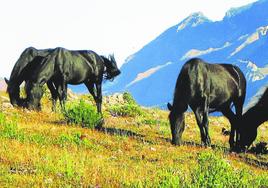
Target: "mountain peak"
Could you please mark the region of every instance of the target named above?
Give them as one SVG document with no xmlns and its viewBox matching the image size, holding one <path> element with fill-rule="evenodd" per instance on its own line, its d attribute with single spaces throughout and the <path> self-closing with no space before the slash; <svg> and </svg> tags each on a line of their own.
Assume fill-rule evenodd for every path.
<svg viewBox="0 0 268 188">
<path fill-rule="evenodd" d="M 195 27 L 205 22 L 209 22 L 210 20 L 205 16 L 204 15 L 202 12 L 197 12 L 193 13 L 182 21 L 178 25 L 177 31 L 182 30 L 187 27 Z"/>
<path fill-rule="evenodd" d="M 226 12 L 225 17 L 230 18 L 230 17 L 234 17 L 234 16 L 238 15 L 248 9 L 254 4 L 252 3 L 241 7 L 233 8 L 230 9 Z"/>
</svg>

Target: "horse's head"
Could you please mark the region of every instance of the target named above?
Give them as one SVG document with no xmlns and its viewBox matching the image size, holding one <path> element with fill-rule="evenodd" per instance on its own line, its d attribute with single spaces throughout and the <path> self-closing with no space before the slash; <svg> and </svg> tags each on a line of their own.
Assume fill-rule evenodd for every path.
<svg viewBox="0 0 268 188">
<path fill-rule="evenodd" d="M 181 143 L 181 137 L 185 127 L 184 113 L 178 113 L 174 107 L 169 103 L 168 102 L 167 106 L 170 111 L 169 118 L 170 125 L 172 136 L 172 144 L 176 145 L 180 145 Z"/>
<path fill-rule="evenodd" d="M 239 145 L 239 149 L 244 150 L 247 148 L 249 148 L 252 143 L 253 143 L 257 136 L 257 128 L 255 127 L 242 127 L 244 128 L 240 128 L 240 137 L 238 145 Z"/>
<path fill-rule="evenodd" d="M 22 99 L 20 99 L 20 90 L 19 86 L 16 86 L 18 85 L 11 82 L 6 78 L 4 78 L 7 85 L 7 92 L 9 96 L 10 102 L 12 105 L 16 107 L 17 106 L 22 107 L 24 103 Z"/>
<path fill-rule="evenodd" d="M 109 55 L 109 59 L 105 58 L 106 57 L 101 56 L 104 61 L 104 64 L 106 68 L 106 74 L 105 78 L 109 80 L 111 80 L 117 76 L 122 72 L 118 69 L 117 64 L 115 60 L 114 55 Z"/>
<path fill-rule="evenodd" d="M 37 111 L 41 110 L 41 108 L 40 101 L 43 95 L 43 90 L 41 85 L 32 83 L 27 83 L 26 87 L 27 99 L 27 108 L 31 110 L 37 110 Z"/>
<path fill-rule="evenodd" d="M 239 145 L 241 148 L 243 150 L 248 147 L 253 143 L 257 136 L 257 130 L 260 125 L 266 121 L 267 121 L 267 104 L 265 101 L 268 96 L 266 92 L 265 93 L 257 103 L 246 111 L 242 116 L 237 126 L 240 134 Z"/>
</svg>

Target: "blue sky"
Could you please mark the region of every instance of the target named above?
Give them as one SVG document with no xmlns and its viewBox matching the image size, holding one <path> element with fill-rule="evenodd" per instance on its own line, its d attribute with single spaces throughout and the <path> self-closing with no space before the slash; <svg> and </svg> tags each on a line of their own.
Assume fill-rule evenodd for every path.
<svg viewBox="0 0 268 188">
<path fill-rule="evenodd" d="M 168 28 L 178 23 L 183 19 L 192 13 L 200 11 L 211 20 L 221 20 L 224 16 L 226 11 L 233 7 L 239 7 L 257 0 L 186 0 L 111 0 L 47 0 L 0 0 L 0 42 L 1 58 L 0 77 L 6 76 L 9 77 L 11 71 L 16 61 L 24 49 L 30 46 L 42 49 L 45 48 L 52 48 L 60 46 L 70 49 L 84 49 L 93 50 L 100 54 L 108 55 L 113 52 L 120 66 L 128 56 L 134 53 L 156 37 Z"/>
</svg>

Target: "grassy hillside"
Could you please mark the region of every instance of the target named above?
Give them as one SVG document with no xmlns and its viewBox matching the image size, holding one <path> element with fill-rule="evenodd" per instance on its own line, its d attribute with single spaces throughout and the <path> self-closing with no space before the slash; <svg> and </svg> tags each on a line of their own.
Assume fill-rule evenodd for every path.
<svg viewBox="0 0 268 188">
<path fill-rule="evenodd" d="M 147 109 L 139 107 L 126 109 L 124 112 L 134 111 L 139 113 L 122 113 L 118 104 L 120 100 L 106 99 L 104 105 L 105 128 L 98 130 L 83 128 L 79 125 L 68 124 L 60 112 L 51 112 L 51 104 L 47 97 L 42 100 L 43 112 L 36 112 L 13 108 L 8 105 L 6 93 L 1 92 L 0 98 L 0 187 L 146 187 L 240 187 L 247 186 L 254 187 L 268 186 L 268 173 L 267 168 L 268 158 L 267 154 L 258 155 L 250 153 L 242 154 L 228 153 L 228 136 L 222 135 L 222 128 L 229 129 L 228 121 L 223 117 L 210 117 L 210 133 L 214 146 L 210 148 L 204 148 L 199 145 L 200 141 L 199 130 L 192 113 L 186 113 L 186 120 L 187 125 L 183 135 L 184 145 L 177 148 L 170 144 L 170 130 L 167 117 L 169 112 L 156 109 Z M 260 127 L 257 142 L 268 140 L 268 123 Z M 87 101 L 93 101 L 87 96 L 79 96 Z"/>
</svg>

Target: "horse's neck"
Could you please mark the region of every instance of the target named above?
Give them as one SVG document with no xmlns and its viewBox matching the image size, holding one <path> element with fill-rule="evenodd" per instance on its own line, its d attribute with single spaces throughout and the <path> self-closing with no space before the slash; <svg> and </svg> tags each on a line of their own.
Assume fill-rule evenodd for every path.
<svg viewBox="0 0 268 188">
<path fill-rule="evenodd" d="M 248 110 L 243 116 L 244 118 L 244 122 L 246 125 L 253 126 L 256 128 L 257 128 L 263 123 L 268 120 L 267 113 L 266 115 L 266 110 L 259 106 L 254 106 Z"/>
</svg>

